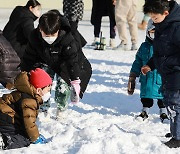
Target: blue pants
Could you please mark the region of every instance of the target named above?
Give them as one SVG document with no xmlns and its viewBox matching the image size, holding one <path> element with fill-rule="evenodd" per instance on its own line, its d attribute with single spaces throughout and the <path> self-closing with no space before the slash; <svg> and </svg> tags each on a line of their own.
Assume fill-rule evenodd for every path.
<svg viewBox="0 0 180 154">
<path fill-rule="evenodd" d="M 163 94 L 164 94 L 164 98 L 163 101 L 165 106 L 166 106 L 168 113 L 170 117 L 170 131 L 172 135 L 172 137 L 176 139 L 176 140 L 180 140 L 180 90 L 165 90 Z"/>
</svg>

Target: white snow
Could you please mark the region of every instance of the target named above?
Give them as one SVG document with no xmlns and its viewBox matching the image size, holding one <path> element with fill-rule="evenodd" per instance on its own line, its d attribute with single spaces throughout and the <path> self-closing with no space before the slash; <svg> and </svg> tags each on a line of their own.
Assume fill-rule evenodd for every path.
<svg viewBox="0 0 180 154">
<path fill-rule="evenodd" d="M 47 121 L 42 112 L 40 114 L 37 123 L 40 133 L 44 135 L 50 141 L 45 145 L 29 145 L 31 147 L 12 150 L 0 151 L 0 153 L 9 154 L 15 154 L 19 153 L 28 154 L 50 154 L 54 153 L 61 154 L 180 154 L 180 149 L 170 149 L 162 144 L 170 139 L 164 138 L 164 135 L 169 132 L 169 123 L 161 123 L 159 117 L 159 110 L 156 101 L 150 111 L 149 119 L 145 121 L 140 121 L 135 119 L 136 115 L 140 114 L 142 107 L 139 96 L 139 87 L 138 78 L 135 92 L 133 96 L 127 96 L 127 85 L 129 72 L 136 53 L 135 51 L 114 51 L 110 50 L 102 51 L 93 50 L 87 46 L 83 50 L 85 54 L 92 64 L 93 74 L 83 99 L 77 104 L 70 104 L 67 110 L 62 113 L 62 118 L 58 120 L 55 120 L 56 110 L 56 105 L 53 98 L 54 96 L 55 84 L 53 87 L 53 93 L 51 99 L 51 106 L 50 111 L 51 119 Z M 87 40 L 89 45 L 93 40 L 93 28 L 90 24 L 90 12 L 86 11 L 84 19 L 79 25 L 79 30 Z M 108 45 L 109 37 L 108 18 L 103 19 L 102 29 L 103 33 L 106 38 Z M 0 26 L 2 30 L 8 19 L 9 10 L 2 10 L 1 13 L 4 11 L 8 12 L 1 15 Z M 144 39 L 145 35 L 145 31 L 139 31 L 139 41 L 138 46 Z M 9 92 L 1 87 L 0 95 Z M 143 14 L 138 12 L 138 20 L 140 21 Z M 119 40 L 117 34 L 116 41 L 118 45 Z"/>
</svg>

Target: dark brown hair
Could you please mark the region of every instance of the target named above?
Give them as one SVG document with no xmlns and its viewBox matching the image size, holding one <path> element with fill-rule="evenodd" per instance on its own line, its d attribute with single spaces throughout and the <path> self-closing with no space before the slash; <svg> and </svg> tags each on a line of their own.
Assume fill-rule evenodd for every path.
<svg viewBox="0 0 180 154">
<path fill-rule="evenodd" d="M 31 6 L 33 7 L 31 8 L 37 7 L 35 6 L 42 5 L 36 0 L 29 0 L 26 5 L 25 7 L 28 8 Z"/>
<path fill-rule="evenodd" d="M 48 12 L 42 15 L 39 20 L 39 28 L 47 35 L 51 35 L 56 33 L 60 28 L 60 15 L 55 11 L 48 11 Z"/>
</svg>

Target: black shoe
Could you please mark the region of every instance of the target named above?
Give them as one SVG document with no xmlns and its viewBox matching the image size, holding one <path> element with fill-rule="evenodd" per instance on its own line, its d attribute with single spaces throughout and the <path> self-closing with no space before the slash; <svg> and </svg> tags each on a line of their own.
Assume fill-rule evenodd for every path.
<svg viewBox="0 0 180 154">
<path fill-rule="evenodd" d="M 165 133 L 165 137 L 168 138 L 172 137 L 172 134 L 171 133 L 167 133 L 166 135 Z"/>
<path fill-rule="evenodd" d="M 168 114 L 162 113 L 160 116 L 160 117 L 162 124 L 165 119 L 169 120 L 168 116 L 166 115 Z"/>
<path fill-rule="evenodd" d="M 148 116 L 146 112 L 147 111 L 143 111 L 139 116 L 138 114 L 138 117 L 142 117 L 143 119 L 144 120 L 148 118 Z"/>
<path fill-rule="evenodd" d="M 173 138 L 172 137 L 169 141 L 164 143 L 164 144 L 170 148 L 179 148 L 180 146 L 180 140 L 177 140 Z"/>
</svg>

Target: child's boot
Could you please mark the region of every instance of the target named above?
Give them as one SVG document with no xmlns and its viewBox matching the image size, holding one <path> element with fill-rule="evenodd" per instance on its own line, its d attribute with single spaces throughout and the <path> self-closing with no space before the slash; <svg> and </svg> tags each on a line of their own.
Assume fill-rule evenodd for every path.
<svg viewBox="0 0 180 154">
<path fill-rule="evenodd" d="M 165 120 L 169 120 L 169 117 L 168 117 L 166 108 L 160 108 L 160 117 L 162 124 L 164 121 Z"/>
<path fill-rule="evenodd" d="M 147 107 L 143 107 L 142 111 L 140 115 L 137 116 L 140 117 L 144 120 L 143 121 L 148 118 L 148 116 L 149 108 Z"/>
</svg>

